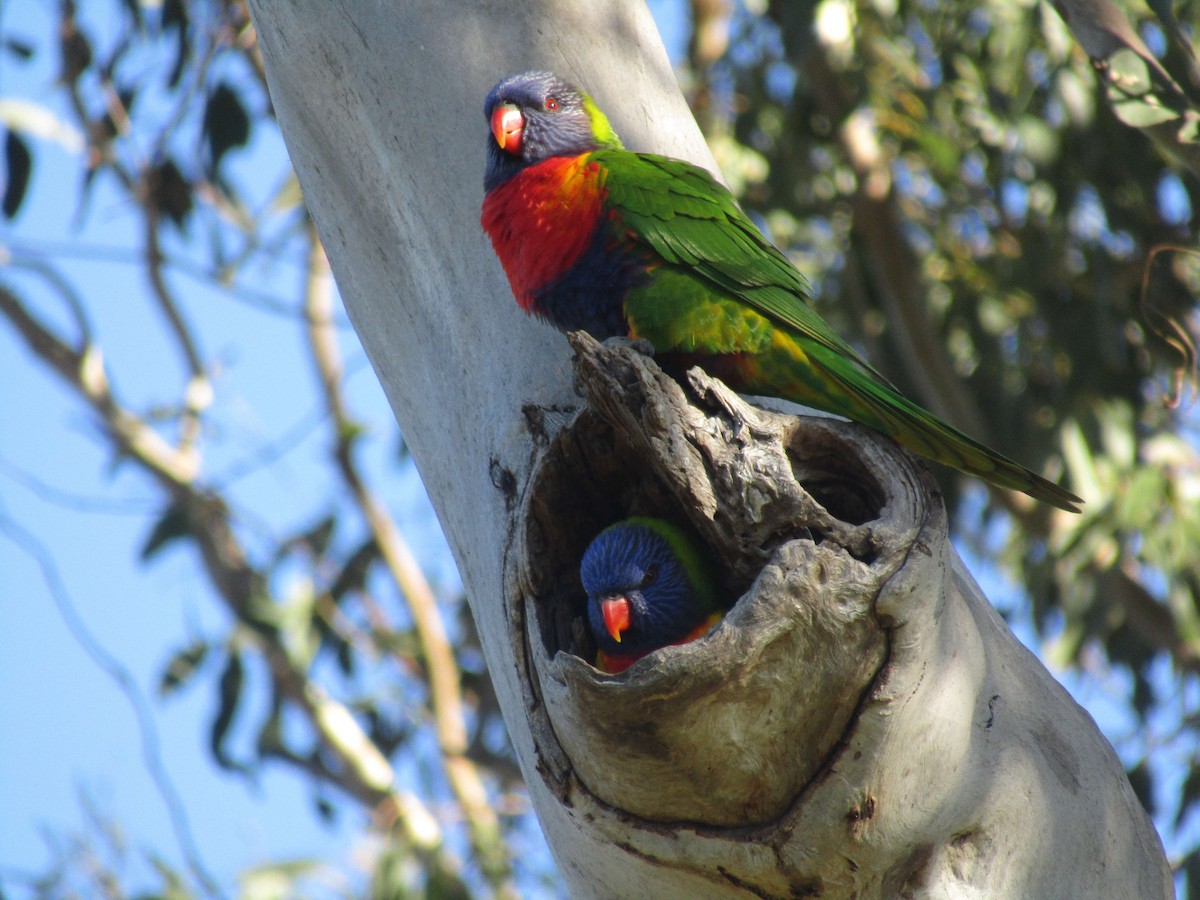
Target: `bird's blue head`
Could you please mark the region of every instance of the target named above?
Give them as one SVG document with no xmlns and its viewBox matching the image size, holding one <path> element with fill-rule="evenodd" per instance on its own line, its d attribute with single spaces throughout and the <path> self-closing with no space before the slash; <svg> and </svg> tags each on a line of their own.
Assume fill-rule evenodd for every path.
<svg viewBox="0 0 1200 900">
<path fill-rule="evenodd" d="M 598 647 L 602 652 L 638 656 L 683 639 L 714 610 L 712 594 L 715 589 L 700 551 L 692 551 L 693 541 L 677 529 L 658 520 L 630 519 L 608 527 L 587 547 L 581 563 L 581 579 L 588 596 L 588 621 Z M 688 542 L 681 554 L 681 541 Z"/>
<path fill-rule="evenodd" d="M 490 190 L 524 168 L 555 156 L 574 156 L 600 148 L 621 148 L 620 141 L 607 119 L 590 98 L 567 81 L 552 73 L 535 71 L 510 76 L 497 83 L 487 96 L 483 112 L 489 124 L 488 159 L 484 185 L 486 190 Z"/>
</svg>

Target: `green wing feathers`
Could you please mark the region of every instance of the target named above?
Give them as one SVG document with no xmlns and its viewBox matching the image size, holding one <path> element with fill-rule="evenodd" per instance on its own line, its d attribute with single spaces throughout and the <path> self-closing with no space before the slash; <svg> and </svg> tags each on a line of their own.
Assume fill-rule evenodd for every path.
<svg viewBox="0 0 1200 900">
<path fill-rule="evenodd" d="M 884 383 L 876 382 L 861 372 L 847 371 L 845 359 L 824 360 L 825 351 L 817 350 L 808 356 L 814 366 L 822 370 L 829 382 L 837 385 L 848 398 L 847 411 L 833 410 L 886 434 L 911 451 L 1003 487 L 1024 492 L 1039 500 L 1068 511 L 1079 512 L 1080 498 L 988 447 L 919 406 Z"/>
<path fill-rule="evenodd" d="M 839 414 L 885 433 L 910 450 L 1003 487 L 1019 490 L 1060 508 L 1076 512 L 1079 498 L 983 445 L 904 397 L 821 319 L 809 305 L 810 289 L 803 277 L 778 249 L 768 242 L 738 206 L 732 195 L 705 170 L 675 159 L 603 149 L 589 156 L 604 170 L 605 204 L 628 239 L 648 252 L 650 277 L 625 297 L 625 313 L 632 333 L 653 343 L 659 351 L 733 357 L 742 383 L 730 383 L 736 389 L 788 399 Z"/>
<path fill-rule="evenodd" d="M 706 290 L 717 288 L 806 337 L 852 359 L 879 380 L 887 381 L 809 307 L 810 288 L 805 279 L 778 249 L 767 240 L 737 205 L 732 195 L 706 171 L 681 161 L 647 154 L 601 151 L 591 155 L 606 171 L 607 205 L 619 214 L 631 237 L 669 264 L 686 268 Z"/>
</svg>

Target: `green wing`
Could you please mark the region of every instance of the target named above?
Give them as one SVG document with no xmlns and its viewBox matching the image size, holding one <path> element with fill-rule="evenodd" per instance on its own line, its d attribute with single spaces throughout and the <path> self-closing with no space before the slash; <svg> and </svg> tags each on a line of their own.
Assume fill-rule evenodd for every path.
<svg viewBox="0 0 1200 900">
<path fill-rule="evenodd" d="M 806 280 L 778 249 L 768 242 L 738 206 L 732 195 L 705 170 L 682 161 L 654 155 L 619 151 L 597 151 L 590 156 L 605 169 L 606 205 L 618 213 L 630 236 L 677 270 L 654 274 L 656 279 L 677 280 L 668 291 L 660 284 L 628 313 L 641 326 L 662 334 L 669 321 L 696 316 L 705 303 L 724 305 L 724 315 L 738 317 L 727 301 L 741 301 L 753 311 L 844 358 L 882 381 L 888 382 L 814 312 L 809 304 L 810 290 Z M 738 346 L 711 334 L 718 345 L 685 348 L 713 352 L 760 351 L 762 345 Z M 705 327 L 714 327 L 708 319 L 700 323 L 701 340 Z M 679 276 L 698 282 L 687 289 Z M 758 332 L 747 324 L 751 345 Z"/>
<path fill-rule="evenodd" d="M 617 215 L 613 223 L 651 258 L 648 282 L 628 292 L 624 311 L 634 334 L 649 339 L 660 351 L 741 356 L 742 383 L 733 386 L 749 391 L 767 393 L 826 409 L 877 429 L 915 452 L 1001 485 L 1023 491 L 1064 509 L 1076 510 L 1077 497 L 978 442 L 904 397 L 811 309 L 808 284 L 782 253 L 764 238 L 731 196 L 708 172 L 683 161 L 620 150 L 599 150 L 590 155 L 605 171 L 606 206 Z"/>
</svg>

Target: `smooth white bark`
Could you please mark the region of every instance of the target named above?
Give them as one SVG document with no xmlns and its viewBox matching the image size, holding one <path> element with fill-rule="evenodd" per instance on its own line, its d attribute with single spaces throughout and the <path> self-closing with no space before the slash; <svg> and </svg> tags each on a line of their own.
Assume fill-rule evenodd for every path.
<svg viewBox="0 0 1200 900">
<path fill-rule="evenodd" d="M 541 586 L 571 581 L 571 554 L 598 513 L 563 488 L 529 491 L 534 469 L 579 404 L 564 338 L 519 313 L 478 223 L 486 134 L 481 100 L 498 77 L 529 68 L 553 68 L 593 93 L 630 147 L 712 162 L 676 86 L 650 17 L 640 2 L 356 3 L 251 1 L 278 118 L 351 318 L 386 392 L 455 554 L 529 791 L 563 876 L 575 897 L 769 896 L 818 891 L 820 896 L 892 896 L 904 888 L 923 896 L 1165 896 L 1169 888 L 1159 844 L 1111 752 L 1087 716 L 1011 636 L 954 558 L 929 482 L 889 445 L 867 439 L 856 467 L 887 483 L 877 494 L 891 498 L 870 538 L 889 552 L 861 558 L 846 549 L 866 540 L 861 530 L 833 530 L 820 546 L 799 536 L 772 555 L 753 593 L 704 644 L 662 653 L 622 680 L 602 679 L 576 657 L 551 652 L 571 639 L 540 620 Z M 646 778 L 621 781 L 627 743 L 580 740 L 578 729 L 607 722 L 576 702 L 606 692 L 625 708 L 627 734 L 637 730 L 639 709 L 687 714 L 689 703 L 643 704 L 658 689 L 695 694 L 696 674 L 752 658 L 764 661 L 689 729 L 674 727 L 670 752 L 695 765 L 718 734 L 775 756 L 735 772 L 695 768 L 660 797 L 643 796 Z M 665 462 L 645 469 L 646 496 L 677 503 L 716 546 L 733 540 L 720 529 L 721 485 L 672 486 L 672 460 L 705 443 L 710 456 L 746 437 L 694 398 L 670 441 L 638 451 Z M 826 446 L 811 426 L 770 419 L 761 441 L 766 449 L 779 429 L 795 431 L 798 451 Z M 540 522 L 565 557 L 531 556 L 526 514 Z M 785 693 L 734 727 L 725 716 L 739 711 L 738 692 L 757 703 L 772 682 Z M 772 471 L 800 516 L 813 513 L 784 482 L 805 465 L 785 458 Z M 823 723 L 807 743 L 796 721 Z M 742 480 L 743 499 L 771 506 Z M 672 772 L 642 746 L 642 763 Z M 780 722 L 805 746 L 780 738 Z"/>
</svg>

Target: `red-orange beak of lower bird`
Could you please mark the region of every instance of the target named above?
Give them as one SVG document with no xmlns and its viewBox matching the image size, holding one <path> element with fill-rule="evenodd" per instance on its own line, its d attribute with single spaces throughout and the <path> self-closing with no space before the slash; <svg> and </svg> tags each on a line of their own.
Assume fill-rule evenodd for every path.
<svg viewBox="0 0 1200 900">
<path fill-rule="evenodd" d="M 605 625 L 609 633 L 616 642 L 621 643 L 621 633 L 629 628 L 631 605 L 629 599 L 624 596 L 617 596 L 602 600 L 600 604 Z"/>
<path fill-rule="evenodd" d="M 500 104 L 494 110 L 491 117 L 491 129 L 495 139 L 500 148 L 514 155 L 520 154 L 525 121 L 523 115 L 517 107 L 511 104 Z"/>
</svg>

